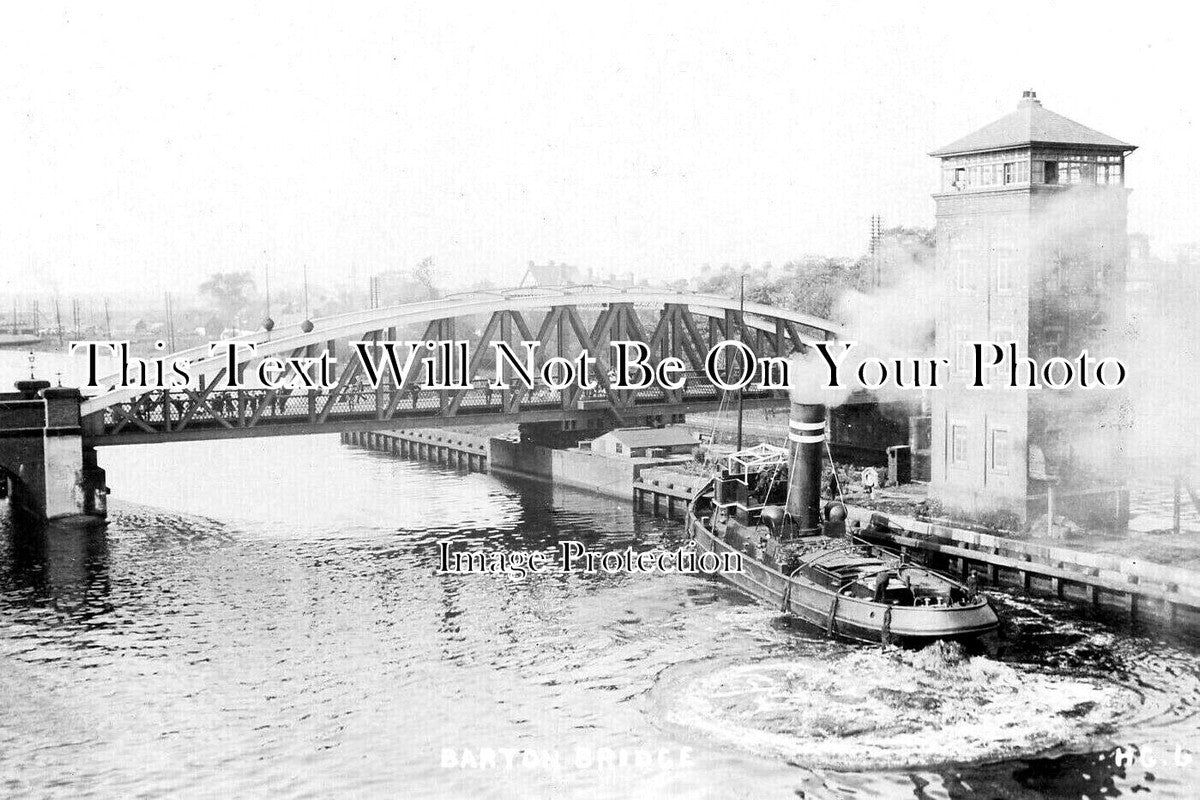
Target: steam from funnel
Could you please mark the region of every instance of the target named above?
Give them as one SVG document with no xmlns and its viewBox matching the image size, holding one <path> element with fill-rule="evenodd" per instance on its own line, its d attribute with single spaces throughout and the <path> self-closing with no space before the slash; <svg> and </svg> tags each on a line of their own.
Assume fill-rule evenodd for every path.
<svg viewBox="0 0 1200 800">
<path fill-rule="evenodd" d="M 829 387 L 830 373 L 824 358 L 813 348 L 804 353 L 795 353 L 789 358 L 788 381 L 790 401 L 794 404 L 816 404 L 824 406 L 838 406 L 847 400 L 851 392 L 845 383 L 837 388 Z M 843 345 L 831 342 L 833 354 L 840 353 Z"/>
<path fill-rule="evenodd" d="M 918 357 L 931 354 L 934 347 L 935 316 L 942 292 L 941 285 L 931 271 L 919 271 L 915 267 L 901 274 L 893 285 L 875 288 L 869 294 L 854 290 L 846 291 L 836 301 L 832 314 L 833 318 L 842 323 L 852 338 L 859 342 L 866 355 Z"/>
</svg>

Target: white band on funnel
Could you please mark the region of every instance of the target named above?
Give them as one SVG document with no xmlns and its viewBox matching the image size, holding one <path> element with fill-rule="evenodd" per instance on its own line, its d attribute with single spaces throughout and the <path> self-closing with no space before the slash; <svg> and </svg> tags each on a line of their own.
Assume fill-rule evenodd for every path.
<svg viewBox="0 0 1200 800">
<path fill-rule="evenodd" d="M 824 433 L 815 435 L 801 435 L 789 432 L 788 439 L 792 442 L 804 444 L 816 443 L 824 441 L 825 437 Z"/>
<path fill-rule="evenodd" d="M 824 430 L 825 426 L 825 421 L 807 422 L 802 422 L 794 420 L 789 420 L 789 426 L 792 430 L 807 431 Z"/>
</svg>

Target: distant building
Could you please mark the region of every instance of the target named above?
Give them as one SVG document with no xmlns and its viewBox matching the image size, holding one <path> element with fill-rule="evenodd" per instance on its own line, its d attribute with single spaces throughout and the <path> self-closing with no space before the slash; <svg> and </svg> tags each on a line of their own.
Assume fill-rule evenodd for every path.
<svg viewBox="0 0 1200 800">
<path fill-rule="evenodd" d="M 699 444 L 697 437 L 689 431 L 679 427 L 666 427 L 662 428 L 630 428 L 614 430 L 599 437 L 591 442 L 591 450 L 593 454 L 611 457 L 629 458 L 662 457 L 674 455 L 689 455 Z"/>
<path fill-rule="evenodd" d="M 1161 272 L 1160 266 L 1161 262 L 1153 256 L 1150 246 L 1149 236 L 1143 233 L 1129 234 L 1129 254 L 1127 272 L 1127 287 L 1130 292 L 1137 292 L 1142 291 L 1157 283 Z"/>
<path fill-rule="evenodd" d="M 1152 252 L 1148 235 L 1141 233 L 1129 234 L 1129 254 L 1126 281 L 1131 317 L 1135 309 L 1143 313 L 1162 313 L 1160 305 L 1165 298 L 1176 297 L 1181 288 L 1194 283 L 1194 276 L 1200 264 L 1200 246 L 1194 244 L 1181 246 L 1176 252 L 1173 260 L 1161 257 Z"/>
<path fill-rule="evenodd" d="M 1143 233 L 1129 235 L 1129 254 L 1126 278 L 1127 312 L 1129 320 L 1136 325 L 1137 321 L 1162 312 L 1161 307 L 1164 293 L 1169 291 L 1177 276 L 1175 266 L 1156 256 L 1151 251 L 1149 237 Z"/>
<path fill-rule="evenodd" d="M 934 196 L 936 204 L 936 265 L 942 292 L 936 314 L 937 355 L 950 359 L 952 386 L 931 393 L 931 495 L 949 504 L 974 511 L 1003 507 L 1022 517 L 1032 514 L 1051 483 L 1064 491 L 1098 486 L 1120 452 L 1116 425 L 1108 426 L 1107 393 L 973 389 L 964 386 L 972 366 L 971 341 L 1017 341 L 1018 353 L 1042 362 L 1054 356 L 1077 357 L 1082 348 L 1103 354 L 1103 343 L 1123 316 L 1128 245 L 1125 161 L 1134 146 L 1091 129 L 1044 108 L 1033 91 L 1027 91 L 1014 112 L 930 154 L 941 159 L 941 188 Z"/>
<path fill-rule="evenodd" d="M 518 285 L 522 287 L 526 286 L 549 287 L 601 283 L 608 286 L 625 287 L 634 286 L 636 282 L 634 272 L 629 272 L 621 274 L 611 273 L 606 277 L 597 275 L 590 268 L 586 272 L 579 267 L 551 261 L 542 266 L 530 261 L 526 271 Z"/>
<path fill-rule="evenodd" d="M 544 265 L 538 265 L 530 260 L 527 270 L 518 285 L 522 287 L 527 285 L 536 286 L 561 286 L 577 284 L 584 282 L 584 276 L 581 268 L 563 263 L 559 264 L 551 261 Z"/>
</svg>

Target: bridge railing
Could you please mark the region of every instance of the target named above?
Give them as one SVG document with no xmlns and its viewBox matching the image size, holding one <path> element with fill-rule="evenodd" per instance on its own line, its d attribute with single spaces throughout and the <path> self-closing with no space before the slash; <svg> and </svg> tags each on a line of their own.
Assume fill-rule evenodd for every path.
<svg viewBox="0 0 1200 800">
<path fill-rule="evenodd" d="M 528 411 L 585 410 L 608 407 L 612 401 L 605 389 L 570 393 L 543 386 L 519 392 L 482 386 L 467 390 L 456 399 L 457 392 L 405 390 L 401 392 L 354 386 L 335 391 L 215 390 L 204 392 L 186 390 L 156 391 L 103 409 L 100 430 L 93 430 L 93 436 L 120 436 L 124 434 L 179 433 L 188 429 L 246 428 L 286 425 L 316 425 L 333 421 L 376 420 L 395 419 L 409 424 L 414 418 L 487 414 L 501 416 Z M 702 375 L 688 375 L 683 389 L 674 393 L 658 387 L 613 392 L 621 408 L 630 409 L 686 403 L 718 403 L 726 393 Z M 764 399 L 778 393 L 747 390 L 745 397 Z M 453 399 L 459 400 L 453 414 L 449 413 Z"/>
<path fill-rule="evenodd" d="M 663 291 L 633 292 L 578 287 L 569 291 L 504 292 L 348 314 L 251 336 L 259 350 L 201 358 L 188 366 L 198 388 L 147 391 L 124 380 L 85 400 L 81 409 L 89 436 L 96 438 L 134 435 L 140 442 L 165 434 L 210 430 L 231 437 L 250 427 L 317 427 L 331 421 L 413 424 L 422 419 L 465 416 L 517 420 L 526 412 L 539 421 L 591 418 L 610 413 L 618 422 L 648 409 L 640 418 L 653 421 L 700 408 L 713 409 L 732 396 L 703 373 L 718 344 L 736 338 L 757 358 L 784 358 L 836 333 L 837 326 L 807 316 L 753 304 L 742 308 L 728 299 Z M 554 357 L 570 365 L 578 355 L 592 354 L 601 388 L 555 390 L 548 386 L 502 390 L 487 387 L 501 364 L 496 342 L 539 344 L 531 369 L 538 371 Z M 378 345 L 411 339 L 417 342 L 466 341 L 470 356 L 433 350 L 427 363 L 475 384 L 467 390 L 419 391 L 410 384 L 419 378 L 381 370 L 393 380 L 378 388 L 364 384 L 365 375 L 381 368 L 382 352 L 361 351 L 362 343 Z M 613 343 L 632 340 L 645 342 L 651 367 L 671 357 L 688 370 L 682 388 L 613 389 Z M 320 355 L 337 353 L 330 388 L 293 390 L 225 389 L 231 369 L 243 383 L 253 372 L 252 361 L 274 357 L 289 363 L 277 380 L 307 378 L 303 364 Z M 746 392 L 746 397 L 769 398 L 770 392 Z"/>
</svg>

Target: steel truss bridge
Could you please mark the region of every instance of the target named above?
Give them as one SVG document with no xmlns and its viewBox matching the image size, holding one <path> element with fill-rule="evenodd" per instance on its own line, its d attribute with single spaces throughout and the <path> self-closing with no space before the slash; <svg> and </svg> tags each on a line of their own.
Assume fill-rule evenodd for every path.
<svg viewBox="0 0 1200 800">
<path fill-rule="evenodd" d="M 210 355 L 205 346 L 161 358 L 190 360 L 196 388 L 157 390 L 119 386 L 118 375 L 100 381 L 108 390 L 85 399 L 81 407 L 85 445 L 95 446 L 412 427 L 506 423 L 560 423 L 566 430 L 672 422 L 685 413 L 716 410 L 731 399 L 703 373 L 705 356 L 712 346 L 726 339 L 741 339 L 760 357 L 786 356 L 842 334 L 836 322 L 747 302 L 742 313 L 735 298 L 676 293 L 660 289 L 579 286 L 478 292 L 344 314 L 258 332 L 235 341 L 257 345 L 257 353 L 238 347 L 238 380 L 261 357 L 312 358 L 325 349 L 339 359 L 332 389 L 228 389 L 228 355 Z M 401 384 L 386 376 L 377 387 L 370 387 L 348 341 L 463 340 L 470 342 L 469 389 L 428 391 L 418 386 L 423 373 L 415 367 Z M 600 388 L 590 391 L 571 387 L 558 391 L 539 384 L 500 391 L 486 387 L 493 377 L 492 342 L 507 341 L 523 356 L 522 341 L 540 341 L 535 360 L 539 367 L 554 355 L 572 359 L 585 349 L 598 360 L 592 376 Z M 649 344 L 651 365 L 673 355 L 685 362 L 686 385 L 680 389 L 617 390 L 609 384 L 611 341 L 638 340 Z M 753 385 L 743 392 L 747 407 L 783 402 L 779 392 L 754 391 Z"/>
</svg>

